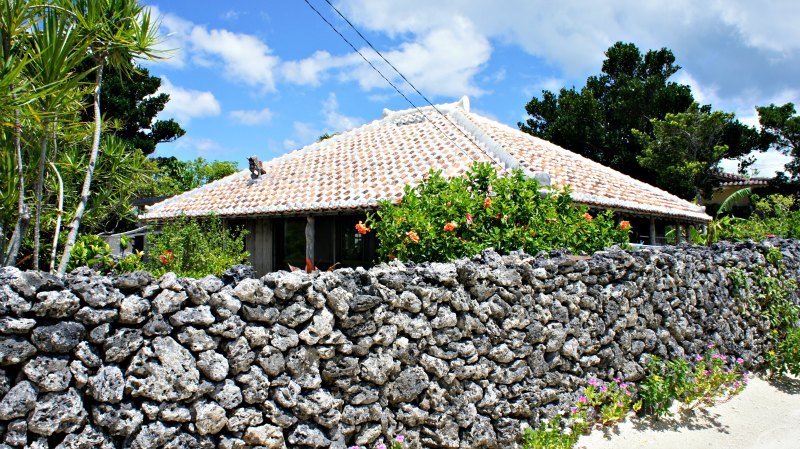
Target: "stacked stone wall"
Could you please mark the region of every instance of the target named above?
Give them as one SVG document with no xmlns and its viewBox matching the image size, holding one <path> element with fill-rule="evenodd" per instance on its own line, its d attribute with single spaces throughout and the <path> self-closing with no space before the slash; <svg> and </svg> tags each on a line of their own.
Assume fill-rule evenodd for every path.
<svg viewBox="0 0 800 449">
<path fill-rule="evenodd" d="M 415 448 L 515 448 L 523 424 L 568 407 L 589 378 L 640 380 L 649 354 L 672 359 L 703 352 L 710 342 L 754 368 L 763 366 L 769 324 L 752 310 L 730 279 L 731 270 L 776 272 L 764 258 L 770 247 L 778 247 L 784 255 L 787 275 L 800 279 L 800 243 L 774 239 L 762 243 L 717 244 L 709 248 L 685 246 L 627 251 L 612 249 L 583 259 L 561 253 L 501 256 L 492 252 L 452 263 L 400 264 L 313 274 L 279 272 L 255 280 L 233 270 L 226 278 L 187 279 L 168 274 L 157 280 L 143 272 L 105 278 L 84 268 L 64 277 L 7 268 L 0 270 L 0 448 L 158 448 L 332 447 L 371 446 L 402 433 Z"/>
</svg>

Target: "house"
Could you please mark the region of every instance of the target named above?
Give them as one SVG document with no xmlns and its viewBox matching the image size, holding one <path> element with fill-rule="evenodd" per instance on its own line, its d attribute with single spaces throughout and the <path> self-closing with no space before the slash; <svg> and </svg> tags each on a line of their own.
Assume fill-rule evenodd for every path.
<svg viewBox="0 0 800 449">
<path fill-rule="evenodd" d="M 306 258 L 322 269 L 335 263 L 339 266 L 369 265 L 375 258 L 376 242 L 372 233 L 361 236 L 354 227 L 367 211 L 376 209 L 378 200 L 401 198 L 404 185 L 419 183 L 432 168 L 450 177 L 463 175 L 474 162 L 489 162 L 502 172 L 517 168 L 547 184 L 571 186 L 574 200 L 596 210 L 611 209 L 631 222 L 635 230 L 634 241 L 655 244 L 664 236 L 666 226 L 699 226 L 711 221 L 703 208 L 548 142 L 470 111 L 469 100 L 465 97 L 456 103 L 399 111 L 384 110 L 383 118 L 265 162 L 262 169 L 245 170 L 151 206 L 139 217 L 146 222 L 166 220 L 182 215 L 193 216 L 220 215 L 230 226 L 242 226 L 250 231 L 245 241 L 253 265 L 259 273 L 305 265 Z"/>
<path fill-rule="evenodd" d="M 738 190 L 745 188 L 749 188 L 753 191 L 764 188 L 769 187 L 771 178 L 759 177 L 748 177 L 737 174 L 723 172 L 719 172 L 715 176 L 720 183 L 714 190 L 711 197 L 703 200 L 703 204 L 715 210 L 729 197 Z M 745 207 L 750 205 L 750 198 L 746 197 L 738 200 L 731 206 L 736 207 Z"/>
</svg>

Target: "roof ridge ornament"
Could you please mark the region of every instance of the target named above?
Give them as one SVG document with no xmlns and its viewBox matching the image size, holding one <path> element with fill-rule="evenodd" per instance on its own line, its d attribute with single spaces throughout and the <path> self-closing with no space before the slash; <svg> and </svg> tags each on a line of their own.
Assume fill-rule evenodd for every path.
<svg viewBox="0 0 800 449">
<path fill-rule="evenodd" d="M 263 167 L 263 162 L 259 160 L 259 158 L 255 155 L 248 157 L 249 164 L 249 168 L 251 175 L 250 174 L 252 180 L 258 179 L 261 175 L 266 174 L 266 172 Z"/>
</svg>

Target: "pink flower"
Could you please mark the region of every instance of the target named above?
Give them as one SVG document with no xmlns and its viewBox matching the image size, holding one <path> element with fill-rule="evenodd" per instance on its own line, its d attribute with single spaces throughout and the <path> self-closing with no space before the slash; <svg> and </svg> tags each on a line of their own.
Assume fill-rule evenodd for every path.
<svg viewBox="0 0 800 449">
<path fill-rule="evenodd" d="M 614 380 L 614 382 L 619 383 L 621 382 L 621 378 L 620 377 L 616 377 L 612 380 Z"/>
<path fill-rule="evenodd" d="M 695 361 L 699 361 L 698 362 L 703 360 L 703 357 L 699 355 L 696 355 L 695 360 Z"/>
<path fill-rule="evenodd" d="M 571 407 L 570 410 L 571 413 L 574 414 L 578 412 L 578 408 L 576 407 Z"/>
<path fill-rule="evenodd" d="M 716 353 L 715 352 L 712 356 L 712 359 L 719 359 L 721 358 L 720 354 Z"/>
<path fill-rule="evenodd" d="M 618 403 L 617 401 L 617 406 L 620 407 L 624 407 L 624 405 L 620 400 Z"/>
<path fill-rule="evenodd" d="M 740 383 L 737 381 L 733 383 L 733 388 L 738 388 L 740 387 Z"/>
<path fill-rule="evenodd" d="M 397 435 L 394 440 L 400 443 L 406 442 L 405 441 L 405 437 L 402 435 Z"/>
<path fill-rule="evenodd" d="M 593 378 L 589 380 L 589 384 L 593 386 L 597 386 L 599 385 L 599 381 L 595 378 Z"/>
<path fill-rule="evenodd" d="M 713 343 L 709 343 L 707 347 L 710 349 L 711 349 L 715 347 L 715 344 Z"/>
<path fill-rule="evenodd" d="M 737 358 L 736 361 L 737 364 L 743 364 L 744 360 L 741 358 Z"/>
<path fill-rule="evenodd" d="M 620 383 L 620 388 L 624 390 L 627 389 L 628 385 L 627 383 Z"/>
<path fill-rule="evenodd" d="M 704 373 L 705 377 L 706 376 L 710 375 L 710 371 L 709 370 L 705 370 Z"/>
<path fill-rule="evenodd" d="M 727 362 L 727 356 L 725 355 L 721 355 L 720 358 L 723 362 Z"/>
<path fill-rule="evenodd" d="M 473 216 L 471 213 L 467 213 L 465 219 L 466 217 L 466 221 L 467 225 L 472 225 L 473 223 Z"/>
<path fill-rule="evenodd" d="M 600 389 L 601 392 L 607 392 L 607 390 L 608 390 L 606 386 L 602 386 Z"/>
<path fill-rule="evenodd" d="M 587 402 L 588 404 L 588 400 L 586 396 L 580 396 L 578 400 L 578 402 L 586 404 Z"/>
<path fill-rule="evenodd" d="M 627 396 L 632 396 L 632 392 L 631 392 L 627 390 L 625 392 L 626 397 Z"/>
</svg>

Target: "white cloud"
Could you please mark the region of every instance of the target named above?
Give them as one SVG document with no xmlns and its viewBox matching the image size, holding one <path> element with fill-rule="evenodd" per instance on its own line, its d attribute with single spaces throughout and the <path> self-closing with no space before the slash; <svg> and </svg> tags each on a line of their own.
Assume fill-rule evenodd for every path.
<svg viewBox="0 0 800 449">
<path fill-rule="evenodd" d="M 328 132 L 340 132 L 354 128 L 364 123 L 363 119 L 355 117 L 351 117 L 344 115 L 339 112 L 339 107 L 337 98 L 335 93 L 331 92 L 326 100 L 322 104 L 322 112 L 325 118 L 325 122 Z"/>
<path fill-rule="evenodd" d="M 231 21 L 236 20 L 240 17 L 241 13 L 236 10 L 232 9 L 227 11 L 222 15 L 222 19 Z"/>
<path fill-rule="evenodd" d="M 189 123 L 192 118 L 207 117 L 216 116 L 220 114 L 221 110 L 220 104 L 211 92 L 183 88 L 172 84 L 167 77 L 161 76 L 162 83 L 157 93 L 165 93 L 169 94 L 170 98 L 166 104 L 164 110 L 158 115 L 161 117 L 172 117 L 184 125 Z"/>
<path fill-rule="evenodd" d="M 785 57 L 791 51 L 800 49 L 800 30 L 797 20 L 800 15 L 800 2 L 792 0 L 764 0 L 755 2 L 747 0 L 716 0 L 711 3 L 722 18 L 723 22 L 734 27 L 749 46 L 776 52 Z"/>
<path fill-rule="evenodd" d="M 257 125 L 267 123 L 272 119 L 273 115 L 272 111 L 268 107 L 260 110 L 237 110 L 231 111 L 229 115 L 241 124 L 248 125 Z"/>
<path fill-rule="evenodd" d="M 176 147 L 189 158 L 203 157 L 214 160 L 229 157 L 231 150 L 214 140 L 206 138 L 195 138 L 188 134 L 175 142 Z"/>
<path fill-rule="evenodd" d="M 756 161 L 748 169 L 752 176 L 767 177 L 773 177 L 778 171 L 785 171 L 785 166 L 792 158 L 775 150 L 768 151 L 754 154 Z M 724 159 L 720 164 L 723 171 L 731 173 L 738 173 L 738 160 Z"/>
</svg>

